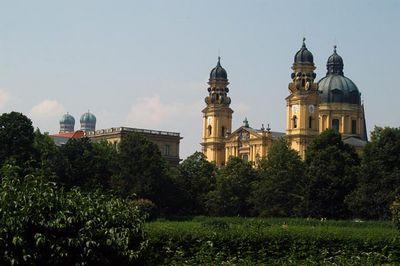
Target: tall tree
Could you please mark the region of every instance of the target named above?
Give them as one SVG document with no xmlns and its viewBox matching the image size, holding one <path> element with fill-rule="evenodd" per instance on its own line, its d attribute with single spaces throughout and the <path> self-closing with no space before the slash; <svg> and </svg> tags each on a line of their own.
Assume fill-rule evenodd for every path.
<svg viewBox="0 0 400 266">
<path fill-rule="evenodd" d="M 308 215 L 316 217 L 345 218 L 351 215 L 344 201 L 346 197 L 354 190 L 356 183 L 356 176 L 358 171 L 359 159 L 353 148 L 342 141 L 341 136 L 336 130 L 326 130 L 313 140 L 306 150 L 306 156 L 307 176 L 309 180 L 308 191 Z"/>
<path fill-rule="evenodd" d="M 199 152 L 195 152 L 181 163 L 178 167 L 178 172 L 175 177 L 177 184 L 181 189 L 185 198 L 184 208 L 187 214 L 205 214 L 206 210 L 205 205 L 206 197 L 207 193 L 215 188 L 215 183 L 216 165 L 207 161 L 203 153 Z"/>
<path fill-rule="evenodd" d="M 0 166 L 7 160 L 13 160 L 16 164 L 21 166 L 29 160 L 31 159 L 33 151 L 34 132 L 31 120 L 23 114 L 15 112 L 0 114 Z"/>
<path fill-rule="evenodd" d="M 167 174 L 167 165 L 160 152 L 157 145 L 151 142 L 141 134 L 135 133 L 124 135 L 119 144 L 118 161 L 119 169 L 119 173 L 115 180 L 121 192 L 126 196 L 135 195 L 143 198 L 147 198 L 155 202 L 160 207 L 167 207 L 166 197 L 172 194 L 170 186 L 172 186 Z"/>
<path fill-rule="evenodd" d="M 238 216 L 236 215 L 246 216 L 251 214 L 251 205 L 249 201 L 252 185 L 257 179 L 257 174 L 250 163 L 237 157 L 232 157 L 228 160 L 227 164 L 218 171 L 216 179 L 216 189 L 208 193 L 207 197 L 208 199 L 206 204 L 210 214 L 222 216 Z"/>
<path fill-rule="evenodd" d="M 57 162 L 56 172 L 61 184 L 69 188 L 76 186 L 80 187 L 86 190 L 92 190 L 95 188 L 101 188 L 105 189 L 109 188 L 111 177 L 113 177 L 116 160 L 116 150 L 109 144 L 105 142 L 97 143 L 93 143 L 87 138 L 83 138 L 79 139 L 71 139 L 64 145 L 60 148 L 60 156 Z"/>
<path fill-rule="evenodd" d="M 305 202 L 306 183 L 304 169 L 304 164 L 297 152 L 293 150 L 288 146 L 288 141 L 284 138 L 279 138 L 272 146 L 266 159 L 262 160 L 259 168 L 260 180 L 255 182 L 251 198 L 254 205 L 255 213 L 264 216 L 279 216 L 284 217 L 301 215 L 304 208 Z"/>
<path fill-rule="evenodd" d="M 376 127 L 371 135 L 371 142 L 366 145 L 362 160 L 362 165 L 359 177 L 359 182 L 356 190 L 348 197 L 347 201 L 351 209 L 358 217 L 376 219 L 386 219 L 390 217 L 389 205 L 394 201 L 396 196 L 400 194 L 400 128 L 387 128 Z"/>
</svg>

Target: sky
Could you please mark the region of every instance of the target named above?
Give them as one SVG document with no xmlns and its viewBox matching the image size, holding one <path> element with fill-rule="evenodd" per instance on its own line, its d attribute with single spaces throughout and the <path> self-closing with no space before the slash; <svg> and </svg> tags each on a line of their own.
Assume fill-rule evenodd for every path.
<svg viewBox="0 0 400 266">
<path fill-rule="evenodd" d="M 285 106 L 294 54 L 300 49 L 304 36 L 308 49 L 313 53 L 318 80 L 326 75 L 326 59 L 332 54 L 334 44 L 344 61 L 344 73 L 359 87 L 365 107 L 368 132 L 376 126 L 399 127 L 399 109 L 400 87 L 398 83 L 400 58 L 400 0 L 354 0 L 332 1 L 310 0 L 297 1 L 241 0 L 167 0 L 114 0 L 12 1 L 0 0 L 0 113 L 15 111 L 25 113 L 42 132 L 56 133 L 59 129 L 59 120 L 67 111 L 76 118 L 75 130 L 79 128 L 79 117 L 89 110 L 97 116 L 97 129 L 123 126 L 179 132 L 183 138 L 181 142 L 181 159 L 201 149 L 202 110 L 205 106 L 210 70 L 215 66 L 220 54 L 222 66 L 227 70 L 233 113 L 233 131 L 240 126 L 246 116 L 252 128 L 257 128 L 269 124 L 272 130 L 285 132 Z"/>
</svg>

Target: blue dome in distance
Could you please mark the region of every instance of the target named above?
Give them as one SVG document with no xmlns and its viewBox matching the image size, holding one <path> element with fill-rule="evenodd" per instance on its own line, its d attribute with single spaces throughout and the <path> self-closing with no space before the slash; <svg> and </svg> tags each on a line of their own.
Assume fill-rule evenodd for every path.
<svg viewBox="0 0 400 266">
<path fill-rule="evenodd" d="M 96 118 L 94 114 L 90 113 L 90 111 L 89 111 L 85 113 L 81 116 L 80 121 L 80 123 L 96 123 Z"/>
<path fill-rule="evenodd" d="M 64 124 L 70 124 L 74 125 L 75 124 L 75 120 L 73 116 L 68 113 L 66 114 L 64 114 L 60 120 L 60 125 L 61 123 Z"/>
</svg>

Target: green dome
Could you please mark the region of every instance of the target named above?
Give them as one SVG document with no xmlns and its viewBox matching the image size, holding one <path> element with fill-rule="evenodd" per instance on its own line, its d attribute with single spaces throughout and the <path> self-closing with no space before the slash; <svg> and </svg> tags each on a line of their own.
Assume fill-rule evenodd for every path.
<svg viewBox="0 0 400 266">
<path fill-rule="evenodd" d="M 66 114 L 64 114 L 60 120 L 60 124 L 69 124 L 73 125 L 75 124 L 75 120 L 73 116 L 68 113 Z"/>
<path fill-rule="evenodd" d="M 93 114 L 88 111 L 89 112 L 84 113 L 81 117 L 80 119 L 80 123 L 91 123 L 95 124 L 96 122 L 96 118 Z"/>
<path fill-rule="evenodd" d="M 336 46 L 334 46 L 334 53 L 328 58 L 327 65 L 327 75 L 318 82 L 318 88 L 320 92 L 320 98 L 322 103 L 342 103 L 361 104 L 361 95 L 357 87 L 354 82 L 350 79 L 344 76 L 343 69 L 344 64 L 342 58 L 338 55 L 336 50 Z"/>
<path fill-rule="evenodd" d="M 210 80 L 217 80 L 221 79 L 223 80 L 227 80 L 227 73 L 225 69 L 221 66 L 220 61 L 220 57 L 218 57 L 218 59 L 217 66 L 211 70 L 210 75 Z"/>
</svg>

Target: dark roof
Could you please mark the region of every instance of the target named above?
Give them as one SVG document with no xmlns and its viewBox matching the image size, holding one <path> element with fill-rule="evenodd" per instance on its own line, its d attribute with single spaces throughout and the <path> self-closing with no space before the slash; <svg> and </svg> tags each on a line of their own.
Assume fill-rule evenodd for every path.
<svg viewBox="0 0 400 266">
<path fill-rule="evenodd" d="M 328 58 L 327 65 L 327 73 L 325 77 L 321 79 L 318 83 L 318 87 L 320 92 L 320 98 L 322 103 L 344 103 L 361 104 L 361 95 L 357 87 L 353 81 L 348 78 L 344 76 L 343 70 L 343 66 L 344 66 L 342 57 L 337 54 L 336 50 L 336 46 L 334 46 L 334 51 L 332 55 Z"/>
<path fill-rule="evenodd" d="M 303 38 L 303 43 L 301 48 L 295 55 L 294 59 L 294 63 L 308 63 L 313 64 L 313 56 L 311 52 L 307 49 L 305 42 L 305 38 Z"/>
<path fill-rule="evenodd" d="M 348 136 L 350 137 L 343 138 L 343 142 L 346 144 L 356 147 L 364 147 L 367 143 L 367 141 L 366 141 L 354 136 Z"/>
<path fill-rule="evenodd" d="M 210 80 L 214 80 L 219 79 L 227 80 L 227 73 L 225 69 L 221 66 L 220 61 L 220 57 L 218 57 L 218 61 L 216 67 L 211 70 L 210 75 Z"/>
</svg>

